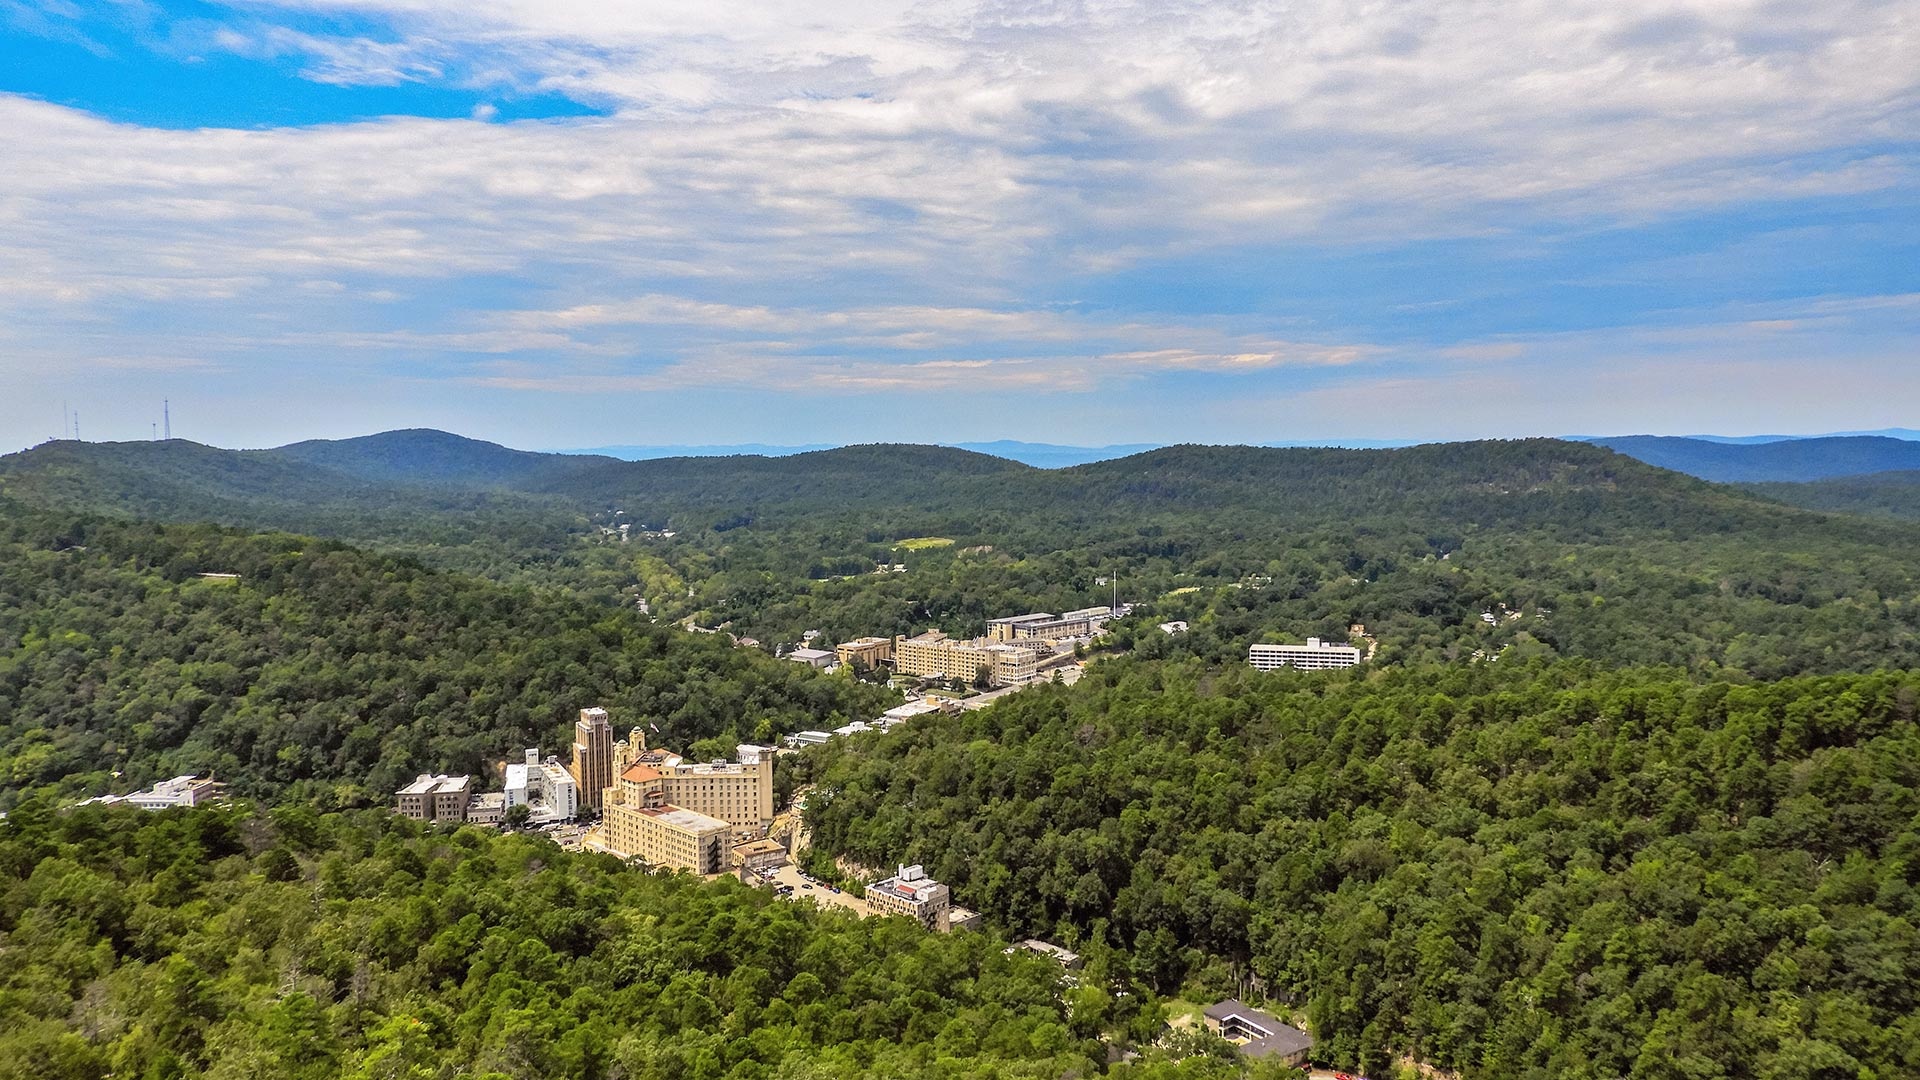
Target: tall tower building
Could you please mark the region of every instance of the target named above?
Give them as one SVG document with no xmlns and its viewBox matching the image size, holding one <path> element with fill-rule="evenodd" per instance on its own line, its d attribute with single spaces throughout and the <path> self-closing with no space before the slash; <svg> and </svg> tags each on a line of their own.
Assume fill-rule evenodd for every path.
<svg viewBox="0 0 1920 1080">
<path fill-rule="evenodd" d="M 577 786 L 581 809 L 596 812 L 602 809 L 603 791 L 613 784 L 612 760 L 614 740 L 606 709 L 598 707 L 581 709 L 576 725 L 570 770 Z"/>
</svg>

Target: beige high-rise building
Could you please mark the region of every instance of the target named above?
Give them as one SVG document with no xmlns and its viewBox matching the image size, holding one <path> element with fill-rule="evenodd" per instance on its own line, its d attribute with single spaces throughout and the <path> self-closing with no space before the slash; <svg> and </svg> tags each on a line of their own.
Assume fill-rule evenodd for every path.
<svg viewBox="0 0 1920 1080">
<path fill-rule="evenodd" d="M 576 723 L 571 762 L 569 770 L 577 786 L 582 811 L 597 812 L 602 809 L 604 793 L 613 783 L 612 760 L 614 738 L 606 709 L 598 707 L 581 709 Z"/>
</svg>

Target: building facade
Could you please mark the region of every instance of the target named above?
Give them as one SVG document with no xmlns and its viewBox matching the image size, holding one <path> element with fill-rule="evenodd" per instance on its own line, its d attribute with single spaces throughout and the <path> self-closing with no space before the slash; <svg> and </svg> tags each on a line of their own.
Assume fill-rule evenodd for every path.
<svg viewBox="0 0 1920 1080">
<path fill-rule="evenodd" d="M 1308 670 L 1322 670 L 1354 667 L 1359 663 L 1361 655 L 1358 647 L 1325 643 L 1316 637 L 1309 637 L 1304 645 L 1294 644 L 1255 644 L 1250 646 L 1249 661 L 1254 670 L 1271 671 L 1286 667 Z"/>
<path fill-rule="evenodd" d="M 612 785 L 612 758 L 613 734 L 606 709 L 597 707 L 581 709 L 576 725 L 569 771 L 577 788 L 581 808 L 589 814 L 601 810 L 604 790 Z"/>
<path fill-rule="evenodd" d="M 396 792 L 395 811 L 405 817 L 421 821 L 465 821 L 471 793 L 470 778 L 464 775 L 420 774 L 414 781 Z"/>
<path fill-rule="evenodd" d="M 928 877 L 921 865 L 899 866 L 895 876 L 865 887 L 865 897 L 871 907 L 916 919 L 929 929 L 938 932 L 950 931 L 950 894 L 947 886 Z"/>
<path fill-rule="evenodd" d="M 1313 1045 L 1313 1038 L 1305 1032 L 1234 999 L 1228 999 L 1202 1011 L 1205 1025 L 1211 1031 L 1236 1044 L 1247 1057 L 1276 1061 L 1288 1065 L 1302 1065 L 1307 1061 Z"/>
<path fill-rule="evenodd" d="M 579 790 L 571 774 L 553 758 L 541 759 L 538 748 L 527 748 L 524 753 L 524 761 L 510 764 L 506 768 L 504 791 L 506 809 L 525 804 L 530 810 L 529 822 L 572 821 L 579 813 Z"/>
<path fill-rule="evenodd" d="M 675 753 L 646 747 L 644 732 L 635 727 L 627 740 L 613 743 L 612 764 L 616 779 L 603 795 L 604 836 L 608 847 L 617 853 L 704 874 L 726 871 L 732 844 L 744 836 L 763 832 L 773 819 L 773 755 L 754 753 L 752 762 L 688 763 Z"/>
<path fill-rule="evenodd" d="M 838 662 L 843 665 L 853 665 L 857 661 L 869 670 L 876 668 L 882 664 L 891 662 L 893 654 L 893 640 L 889 638 L 864 637 L 837 645 L 834 651 Z"/>
<path fill-rule="evenodd" d="M 1034 613 L 991 620 L 988 624 L 988 639 L 997 642 L 1010 642 L 1026 640 L 1058 640 L 1068 638 L 1087 637 L 1099 632 L 1107 621 L 1113 618 L 1113 609 L 1106 607 L 1097 607 L 1067 612 L 1058 616 L 1048 613 Z"/>
<path fill-rule="evenodd" d="M 998 687 L 1024 684 L 1035 677 L 1040 657 L 1039 652 L 1030 647 L 995 642 L 985 639 L 966 641 L 951 639 L 936 630 L 911 638 L 896 638 L 894 644 L 894 670 L 901 675 L 944 678 L 970 684 L 976 682 L 984 669 L 989 684 Z"/>
</svg>

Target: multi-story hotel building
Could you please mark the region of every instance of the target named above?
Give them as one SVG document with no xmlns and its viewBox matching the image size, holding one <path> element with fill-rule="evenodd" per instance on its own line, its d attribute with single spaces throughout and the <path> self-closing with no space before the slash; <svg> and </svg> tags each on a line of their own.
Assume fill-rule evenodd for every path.
<svg viewBox="0 0 1920 1080">
<path fill-rule="evenodd" d="M 991 642 L 985 639 L 962 641 L 948 638 L 937 629 L 917 636 L 896 638 L 893 647 L 894 672 L 904 675 L 953 679 L 972 684 L 984 668 L 992 686 L 1011 686 L 1030 682 L 1035 676 L 1040 655 L 1031 647 Z"/>
<path fill-rule="evenodd" d="M 581 709 L 576 725 L 569 771 L 577 787 L 582 810 L 595 813 L 601 809 L 604 790 L 612 785 L 612 749 L 614 738 L 606 709 L 598 707 Z"/>
<path fill-rule="evenodd" d="M 893 638 L 866 637 L 839 644 L 834 650 L 838 664 L 851 665 L 858 661 L 868 669 L 872 669 L 891 660 L 893 655 Z"/>
<path fill-rule="evenodd" d="M 706 874 L 727 870 L 728 851 L 737 836 L 761 833 L 773 818 L 773 756 L 756 756 L 754 763 L 688 763 L 672 752 L 646 748 L 644 732 L 635 728 L 629 740 L 613 743 L 611 765 L 615 780 L 603 795 L 606 846 L 618 853 Z"/>
<path fill-rule="evenodd" d="M 1271 671 L 1286 667 L 1310 670 L 1349 668 L 1359 664 L 1361 654 L 1358 647 L 1325 643 L 1316 637 L 1309 637 L 1304 645 L 1294 644 L 1254 644 L 1250 647 L 1249 662 L 1256 670 Z"/>
<path fill-rule="evenodd" d="M 930 930 L 946 933 L 950 928 L 950 894 L 947 886 L 927 877 L 921 865 L 899 866 L 896 876 L 865 887 L 865 897 L 870 906 L 891 913 L 915 918 Z"/>
</svg>

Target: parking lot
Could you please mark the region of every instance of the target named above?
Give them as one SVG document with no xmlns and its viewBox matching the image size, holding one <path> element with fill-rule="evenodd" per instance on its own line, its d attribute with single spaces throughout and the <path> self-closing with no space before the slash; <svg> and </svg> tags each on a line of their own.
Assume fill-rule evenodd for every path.
<svg viewBox="0 0 1920 1080">
<path fill-rule="evenodd" d="M 835 891 L 833 886 L 807 878 L 799 869 L 791 865 L 783 865 L 776 872 L 773 880 L 775 884 L 791 886 L 794 890 L 789 898 L 801 900 L 812 900 L 822 906 L 836 906 L 844 908 L 864 918 L 874 913 L 865 902 L 843 891 Z"/>
</svg>

